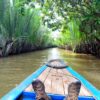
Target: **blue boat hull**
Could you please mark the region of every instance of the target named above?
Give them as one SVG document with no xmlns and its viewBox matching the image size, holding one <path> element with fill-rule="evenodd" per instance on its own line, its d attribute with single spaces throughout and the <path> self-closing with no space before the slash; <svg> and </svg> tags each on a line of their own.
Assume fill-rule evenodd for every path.
<svg viewBox="0 0 100 100">
<path fill-rule="evenodd" d="M 48 67 L 45 65 L 43 66 L 37 70 L 37 71 L 32 74 L 27 78 L 18 86 L 9 92 L 4 96 L 0 99 L 1 100 L 18 100 L 19 96 L 21 95 L 23 98 L 23 100 L 36 100 L 35 97 L 35 93 L 28 92 L 24 92 L 25 89 L 32 83 L 33 79 L 35 79 Z M 84 86 L 93 94 L 93 97 L 88 97 L 84 96 L 84 97 L 79 96 L 79 100 L 96 100 L 94 99 L 99 100 L 100 100 L 100 94 L 99 90 L 98 90 L 90 83 L 83 77 L 76 72 L 71 68 L 70 67 L 66 67 L 66 71 L 67 70 L 74 76 L 81 81 Z M 52 100 L 63 100 L 64 98 L 64 96 L 60 95 L 53 94 L 49 94 L 47 95 L 51 96 Z"/>
<path fill-rule="evenodd" d="M 23 99 L 24 100 L 36 100 L 36 98 L 34 97 L 36 97 L 35 93 L 28 92 L 24 92 L 22 93 Z M 56 94 L 48 94 L 51 98 L 53 100 L 64 100 L 65 96 Z M 95 100 L 92 96 L 90 97 L 86 96 L 88 97 L 83 96 L 79 96 L 78 99 L 79 100 Z"/>
</svg>

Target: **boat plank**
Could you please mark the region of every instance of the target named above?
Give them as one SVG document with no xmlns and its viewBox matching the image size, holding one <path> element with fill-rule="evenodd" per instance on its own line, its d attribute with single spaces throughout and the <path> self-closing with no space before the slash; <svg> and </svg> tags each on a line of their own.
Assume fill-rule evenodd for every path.
<svg viewBox="0 0 100 100">
<path fill-rule="evenodd" d="M 68 87 L 71 82 L 76 81 L 76 79 L 72 77 L 72 76 L 67 70 L 63 69 L 60 71 L 62 71 L 63 77 L 63 81 L 65 94 L 66 96 L 68 93 Z"/>
<path fill-rule="evenodd" d="M 39 74 L 41 75 L 37 78 L 40 79 L 43 83 L 45 81 L 48 76 L 48 75 L 50 72 L 51 68 L 48 67 L 42 74 Z"/>
<path fill-rule="evenodd" d="M 92 95 L 82 84 L 81 88 L 80 93 L 79 95 L 86 96 L 91 96 Z"/>
<path fill-rule="evenodd" d="M 50 70 L 49 66 L 47 69 L 46 67 L 46 71 L 45 69 L 42 74 L 39 74 L 41 75 L 37 78 L 40 79 L 43 83 L 47 77 Z M 25 92 L 34 91 L 32 87 L 32 84 L 30 85 L 24 90 Z"/>
<path fill-rule="evenodd" d="M 45 88 L 45 90 L 47 93 L 51 93 L 51 89 L 52 79 L 51 75 L 52 71 L 50 67 L 50 70 L 48 74 L 48 76 L 44 82 Z"/>
<path fill-rule="evenodd" d="M 64 96 L 65 92 L 65 89 L 63 79 L 63 71 L 62 73 L 61 69 L 56 70 L 58 71 L 58 75 L 60 78 L 59 77 L 60 84 L 58 84 L 62 87 L 60 87 L 62 91 L 61 94 L 62 92 Z M 59 87 L 59 86 L 58 85 L 58 87 Z M 60 94 L 60 91 L 59 92 Z"/>
<path fill-rule="evenodd" d="M 57 87 L 56 78 L 57 70 L 56 69 L 52 69 L 52 74 L 51 72 L 52 80 L 52 84 L 50 85 L 52 85 L 51 89 L 52 89 L 51 93 L 57 93 Z"/>
<path fill-rule="evenodd" d="M 59 94 L 66 95 L 68 94 L 68 87 L 70 83 L 79 80 L 77 79 L 70 73 L 65 69 L 56 69 L 48 67 L 45 71 L 44 70 L 42 74 L 39 74 L 41 75 L 37 78 L 39 79 L 44 83 L 46 92 L 49 93 Z M 80 92 L 80 94 L 78 95 L 83 96 L 92 96 L 92 95 L 82 84 Z M 32 86 L 31 84 L 27 89 L 24 90 L 26 91 L 33 91 Z"/>
<path fill-rule="evenodd" d="M 82 96 L 91 96 L 92 95 L 82 84 L 79 95 Z M 64 74 L 65 71 L 66 74 L 73 76 L 71 73 L 70 73 L 65 69 L 62 70 Z M 77 81 L 78 79 L 77 80 L 73 77 L 74 78 L 70 80 L 72 80 L 73 83 L 73 81 Z M 66 73 L 66 72 L 67 72 L 68 73 Z"/>
</svg>

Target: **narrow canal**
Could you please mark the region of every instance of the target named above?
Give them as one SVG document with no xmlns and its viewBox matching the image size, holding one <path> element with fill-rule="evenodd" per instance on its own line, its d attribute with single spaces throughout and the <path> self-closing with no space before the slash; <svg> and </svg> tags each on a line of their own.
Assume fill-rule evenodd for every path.
<svg viewBox="0 0 100 100">
<path fill-rule="evenodd" d="M 100 89 L 100 60 L 90 55 L 78 54 L 73 53 L 69 51 L 64 50 L 56 48 L 52 48 L 54 49 L 50 49 L 39 51 L 33 52 L 19 55 L 7 57 L 8 58 L 1 58 L 0 61 L 0 97 L 2 96 L 10 90 L 15 87 L 25 78 L 37 69 L 46 62 L 51 59 L 58 58 L 65 60 L 69 65 L 70 66 L 75 70 L 81 74 L 89 81 L 98 89 Z"/>
</svg>

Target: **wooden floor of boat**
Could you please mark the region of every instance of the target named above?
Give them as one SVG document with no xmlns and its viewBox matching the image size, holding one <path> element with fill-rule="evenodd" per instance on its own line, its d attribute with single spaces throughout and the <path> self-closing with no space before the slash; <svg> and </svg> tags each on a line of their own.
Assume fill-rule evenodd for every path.
<svg viewBox="0 0 100 100">
<path fill-rule="evenodd" d="M 45 70 L 44 70 L 42 74 L 39 74 L 41 75 L 37 78 L 39 79 L 45 84 L 45 88 L 47 93 L 61 94 L 64 95 L 68 94 L 68 85 L 72 82 L 76 81 L 77 79 L 74 77 L 73 77 L 71 73 L 70 73 L 65 69 L 54 69 L 49 67 Z M 80 92 L 80 94 L 78 95 L 83 96 L 92 96 L 92 95 L 82 84 Z M 25 91 L 33 91 L 32 86 L 31 84 L 30 86 L 25 89 Z"/>
</svg>

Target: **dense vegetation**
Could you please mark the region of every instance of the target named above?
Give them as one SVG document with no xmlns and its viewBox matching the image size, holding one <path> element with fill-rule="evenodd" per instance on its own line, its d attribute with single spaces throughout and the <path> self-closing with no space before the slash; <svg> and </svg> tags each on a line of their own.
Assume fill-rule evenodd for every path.
<svg viewBox="0 0 100 100">
<path fill-rule="evenodd" d="M 100 57 L 100 1 L 98 0 L 47 0 L 46 4 L 45 2 L 44 5 L 43 14 L 45 15 L 44 20 L 45 24 L 46 22 L 48 23 L 48 27 L 52 28 L 52 30 L 59 30 L 60 34 L 60 36 L 58 40 L 56 42 L 59 46 L 64 48 L 71 49 L 75 52 L 84 53 L 89 53 Z M 46 8 L 46 12 L 45 10 Z"/>
<path fill-rule="evenodd" d="M 10 54 L 14 54 L 23 52 L 32 51 L 36 49 L 41 49 L 46 47 L 51 44 L 50 37 L 50 30 L 48 30 L 48 28 L 42 24 L 42 20 L 40 16 L 40 11 L 39 9 L 34 7 L 35 6 L 26 0 L 0 0 L 0 56 L 6 56 Z M 45 40 L 49 39 L 48 40 L 48 41 Z"/>
<path fill-rule="evenodd" d="M 89 53 L 100 57 L 100 5 L 100 1 L 98 0 L 0 0 L 0 54 L 1 56 L 5 56 L 9 54 L 12 54 L 29 51 L 33 51 L 34 49 L 38 49 L 50 46 L 53 44 L 55 44 L 61 47 L 73 50 L 74 52 L 85 53 Z M 55 41 L 51 38 L 51 32 L 54 31 L 59 31 L 60 35 L 59 36 L 54 43 L 51 42 Z"/>
</svg>

